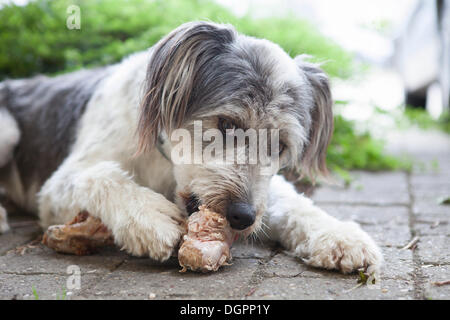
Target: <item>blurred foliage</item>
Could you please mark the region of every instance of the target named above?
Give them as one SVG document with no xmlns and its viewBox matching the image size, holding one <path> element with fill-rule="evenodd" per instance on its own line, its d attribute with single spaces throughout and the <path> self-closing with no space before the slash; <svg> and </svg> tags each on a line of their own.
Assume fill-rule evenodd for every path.
<svg viewBox="0 0 450 320">
<path fill-rule="evenodd" d="M 79 68 L 110 64 L 119 61 L 128 54 L 148 48 L 170 31 L 184 22 L 195 20 L 206 20 L 223 23 L 232 23 L 241 33 L 270 40 L 278 44 L 293 57 L 299 54 L 310 54 L 314 61 L 324 62 L 323 67 L 330 76 L 344 78 L 350 76 L 354 70 L 351 54 L 345 51 L 332 41 L 322 35 L 307 22 L 293 17 L 255 19 L 248 16 L 236 17 L 226 9 L 210 0 L 151 0 L 35 0 L 25 6 L 7 5 L 0 10 L 0 79 L 9 78 L 26 77 L 39 73 L 52 74 L 71 71 Z M 347 169 L 366 169 L 375 170 L 400 168 L 401 164 L 396 159 L 384 155 L 382 142 L 372 139 L 368 133 L 357 134 L 354 129 L 354 124 L 336 115 L 335 133 L 328 154 L 329 167 L 344 176 Z M 81 30 L 70 30 L 66 27 L 67 9 L 72 3 L 81 7 Z"/>
<path fill-rule="evenodd" d="M 0 10 L 0 79 L 7 77 L 25 77 L 38 73 L 53 73 L 81 68 L 115 63 L 128 54 L 148 48 L 170 31 L 184 22 L 195 20 L 207 20 L 234 24 L 241 33 L 268 39 L 277 43 L 293 56 L 303 53 L 309 54 L 319 61 L 328 61 L 323 67 L 330 75 L 344 77 L 350 75 L 352 67 L 352 56 L 320 34 L 307 22 L 293 18 L 260 19 L 256 20 L 247 16 L 239 18 L 231 14 L 228 10 L 209 0 L 123 0 L 36 0 L 25 6 L 8 5 Z M 67 7 L 74 4 L 81 8 L 81 30 L 70 30 L 66 27 Z"/>
<path fill-rule="evenodd" d="M 384 142 L 373 138 L 369 132 L 356 133 L 354 122 L 346 119 L 339 115 L 334 116 L 335 128 L 333 137 L 327 153 L 327 162 L 330 169 L 336 172 L 345 178 L 346 173 L 341 170 L 352 169 L 360 169 L 376 171 L 379 170 L 391 170 L 402 169 L 409 170 L 412 164 L 407 160 L 387 155 L 384 152 Z"/>
<path fill-rule="evenodd" d="M 440 130 L 450 135 L 450 112 L 446 112 L 441 115 L 437 120 L 433 119 L 430 115 L 425 109 L 411 108 L 405 108 L 404 113 L 405 117 L 397 119 L 399 126 L 408 126 L 415 125 L 422 129 L 435 129 Z"/>
</svg>

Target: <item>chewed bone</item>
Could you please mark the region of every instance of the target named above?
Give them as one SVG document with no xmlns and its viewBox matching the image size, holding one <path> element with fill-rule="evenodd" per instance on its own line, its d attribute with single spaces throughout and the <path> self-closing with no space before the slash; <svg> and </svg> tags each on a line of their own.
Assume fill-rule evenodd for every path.
<svg viewBox="0 0 450 320">
<path fill-rule="evenodd" d="M 213 271 L 217 271 L 221 266 L 226 265 L 231 261 L 230 247 L 233 241 L 233 233 L 225 217 L 209 210 L 204 206 L 200 206 L 199 211 L 192 214 L 188 220 L 188 232 L 183 238 L 183 242 L 178 253 L 179 264 L 184 268 L 180 272 L 184 272 L 188 269 L 195 271 L 200 271 L 204 272 Z"/>
</svg>

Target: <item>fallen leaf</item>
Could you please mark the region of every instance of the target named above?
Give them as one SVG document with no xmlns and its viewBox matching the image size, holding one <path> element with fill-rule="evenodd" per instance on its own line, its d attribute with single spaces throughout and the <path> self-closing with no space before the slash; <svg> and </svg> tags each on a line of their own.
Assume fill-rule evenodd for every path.
<svg viewBox="0 0 450 320">
<path fill-rule="evenodd" d="M 438 203 L 441 205 L 450 205 L 450 196 L 446 196 L 439 198 Z"/>
</svg>

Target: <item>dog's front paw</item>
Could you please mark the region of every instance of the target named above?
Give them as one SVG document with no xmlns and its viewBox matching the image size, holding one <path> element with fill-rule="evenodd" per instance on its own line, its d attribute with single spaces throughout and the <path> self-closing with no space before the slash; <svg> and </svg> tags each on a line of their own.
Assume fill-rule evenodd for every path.
<svg viewBox="0 0 450 320">
<path fill-rule="evenodd" d="M 146 213 L 138 213 L 131 216 L 130 221 L 113 232 L 116 244 L 129 253 L 136 256 L 148 256 L 153 259 L 160 261 L 167 260 L 178 246 L 178 244 L 185 233 L 185 227 L 183 222 L 183 218 L 177 207 L 174 204 L 170 215 L 163 211 L 152 209 Z M 180 214 L 176 215 L 177 211 Z"/>
<path fill-rule="evenodd" d="M 7 213 L 5 209 L 0 205 L 0 234 L 5 233 L 10 230 L 9 223 L 8 225 L 7 218 Z"/>
<path fill-rule="evenodd" d="M 309 257 L 303 260 L 309 265 L 329 269 L 335 269 L 345 273 L 349 273 L 360 268 L 364 268 L 368 274 L 374 273 L 378 274 L 383 260 L 381 251 L 371 237 L 354 222 L 341 222 L 328 229 L 321 230 L 313 237 L 308 240 L 308 247 Z"/>
</svg>

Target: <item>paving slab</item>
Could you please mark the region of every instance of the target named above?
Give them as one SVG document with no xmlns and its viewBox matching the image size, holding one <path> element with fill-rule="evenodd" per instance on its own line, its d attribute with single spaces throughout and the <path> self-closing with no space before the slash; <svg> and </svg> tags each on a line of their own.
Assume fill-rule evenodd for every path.
<svg viewBox="0 0 450 320">
<path fill-rule="evenodd" d="M 72 265 L 76 265 L 80 267 L 82 272 L 97 273 L 106 273 L 111 271 L 125 259 L 128 255 L 115 249 L 103 250 L 98 254 L 83 256 L 68 255 L 57 253 L 43 245 L 39 243 L 38 247 L 27 249 L 23 255 L 17 252 L 10 252 L 5 255 L 0 257 L 0 274 L 2 273 L 30 275 L 35 274 L 65 274 L 68 267 Z"/>
<path fill-rule="evenodd" d="M 101 281 L 82 293 L 81 297 L 89 299 L 174 299 L 238 299 L 244 297 L 260 264 L 260 260 L 245 258 L 247 259 L 234 259 L 232 265 L 223 267 L 219 272 L 202 274 L 193 272 L 179 273 L 180 268 L 176 259 L 172 259 L 164 264 L 155 263 L 148 259 L 134 259 L 125 261 L 117 270 L 104 276 Z"/>
<path fill-rule="evenodd" d="M 412 250 L 404 250 L 397 248 L 387 248 L 383 247 L 382 249 L 384 260 L 384 264 L 382 270 L 381 279 L 406 280 L 413 280 L 414 278 L 415 266 L 413 254 L 414 254 Z"/>
<path fill-rule="evenodd" d="M 300 258 L 297 258 L 285 253 L 278 253 L 269 261 L 265 264 L 262 270 L 262 274 L 267 278 L 276 277 L 289 278 L 301 276 L 302 277 L 327 278 L 342 277 L 346 277 L 337 272 L 325 270 L 308 266 L 302 262 Z"/>
<path fill-rule="evenodd" d="M 377 207 L 379 206 L 361 205 L 337 204 L 330 205 L 328 204 L 319 204 L 317 205 L 331 215 L 341 220 L 351 220 L 363 225 L 408 225 L 409 221 L 409 210 L 407 206 L 385 206 Z"/>
<path fill-rule="evenodd" d="M 402 247 L 408 243 L 411 239 L 411 234 L 409 226 L 409 209 L 405 206 L 378 206 L 338 204 L 334 205 L 325 204 L 319 206 L 329 214 L 338 218 L 338 219 L 355 221 L 361 225 L 362 229 L 369 233 L 380 246 L 393 247 Z"/>
<path fill-rule="evenodd" d="M 446 281 L 450 281 L 450 265 L 434 266 L 426 265 L 422 267 L 422 274 L 424 278 L 425 286 L 425 292 L 424 294 L 426 299 L 436 300 L 443 299 L 448 300 L 450 296 L 450 284 L 442 284 L 442 283 Z M 442 285 L 436 285 L 440 284 Z"/>
<path fill-rule="evenodd" d="M 391 172 L 387 173 L 383 172 L 372 173 L 366 172 L 355 171 L 351 173 L 354 178 L 354 180 L 349 187 L 333 186 L 322 186 L 315 191 L 311 199 L 318 203 L 325 203 L 329 202 L 336 203 L 345 203 L 349 204 L 353 203 L 377 205 L 408 204 L 410 199 L 409 199 L 407 178 L 407 174 L 403 172 Z"/>
<path fill-rule="evenodd" d="M 252 299 L 303 299 L 307 300 L 312 299 L 323 299 L 327 300 L 346 299 L 365 299 L 369 300 L 394 299 L 414 299 L 414 289 L 412 281 L 402 280 L 391 280 L 393 279 L 382 280 L 379 288 L 369 287 L 365 285 L 355 288 L 357 284 L 357 277 L 350 278 L 312 278 L 299 276 L 291 278 L 273 278 L 265 279 L 254 293 L 247 298 Z"/>
<path fill-rule="evenodd" d="M 440 264 L 450 264 L 450 237 L 443 235 L 435 235 L 433 236 L 422 236 L 417 246 L 417 253 L 423 263 Z"/>
<path fill-rule="evenodd" d="M 36 239 L 42 232 L 40 227 L 36 218 L 24 215 L 10 215 L 9 218 L 9 224 L 11 228 L 9 232 L 0 235 L 0 256 L 3 255 L 10 250 L 30 242 Z"/>
<path fill-rule="evenodd" d="M 243 258 L 262 259 L 266 259 L 273 255 L 273 251 L 278 247 L 275 243 L 268 241 L 250 239 L 246 241 L 239 241 L 234 243 L 231 249 L 231 253 L 233 258 Z"/>
<path fill-rule="evenodd" d="M 69 275 L 50 274 L 28 275 L 6 274 L 0 274 L 0 299 L 9 300 L 13 299 L 22 300 L 67 300 L 76 298 L 79 295 L 80 291 L 76 289 L 68 289 L 67 283 Z M 98 275 L 87 274 L 81 277 L 80 285 L 82 286 L 88 283 L 95 281 Z"/>
<path fill-rule="evenodd" d="M 418 219 L 417 217 L 414 226 L 414 230 L 416 235 L 420 236 L 441 235 L 445 236 L 450 237 L 450 223 L 445 219 L 429 217 L 429 216 L 424 217 L 421 215 Z"/>
</svg>

